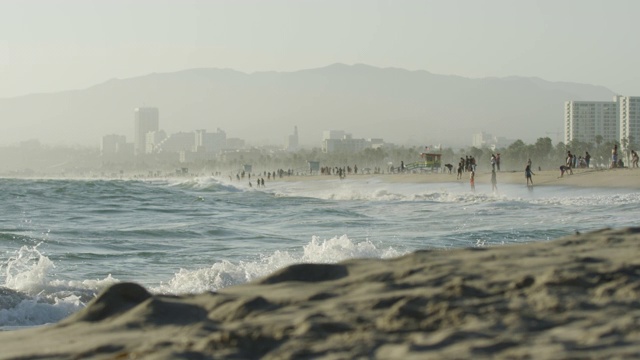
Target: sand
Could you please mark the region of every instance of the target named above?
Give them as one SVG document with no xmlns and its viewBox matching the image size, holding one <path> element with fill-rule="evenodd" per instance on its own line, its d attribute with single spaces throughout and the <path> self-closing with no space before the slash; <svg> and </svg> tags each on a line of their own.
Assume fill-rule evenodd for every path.
<svg viewBox="0 0 640 360">
<path fill-rule="evenodd" d="M 258 281 L 225 289 L 219 292 L 177 297 L 152 295 L 135 283 L 120 283 L 108 288 L 83 310 L 54 325 L 0 333 L 0 359 L 60 358 L 65 359 L 254 359 L 290 359 L 311 358 L 334 359 L 372 358 L 381 359 L 628 359 L 640 357 L 640 259 L 637 255 L 640 242 L 640 227 L 579 234 L 551 241 L 496 247 L 424 251 L 389 260 L 360 259 L 334 264 L 303 264 L 291 266 Z"/>
<path fill-rule="evenodd" d="M 619 168 L 617 169 L 573 169 L 573 175 L 566 174 L 560 178 L 560 170 L 554 170 L 534 171 L 533 181 L 535 186 L 565 186 L 640 189 L 640 168 Z M 410 183 L 451 183 L 458 182 L 469 183 L 469 173 L 464 173 L 462 179 L 456 179 L 458 174 L 440 173 L 424 173 L 420 174 L 404 173 L 402 174 L 367 174 L 349 175 L 347 179 L 358 180 L 376 180 L 385 182 Z M 526 187 L 525 171 L 501 171 L 496 174 L 498 186 L 502 184 L 521 184 Z M 284 181 L 305 181 L 337 179 L 337 176 L 314 175 L 316 176 L 295 176 L 278 179 Z M 477 171 L 475 178 L 476 186 L 485 186 L 491 189 L 491 171 Z"/>
</svg>

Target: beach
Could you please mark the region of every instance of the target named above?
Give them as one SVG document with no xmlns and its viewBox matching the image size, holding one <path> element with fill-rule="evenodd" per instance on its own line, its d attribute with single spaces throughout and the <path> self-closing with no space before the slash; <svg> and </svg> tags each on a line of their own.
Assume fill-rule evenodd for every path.
<svg viewBox="0 0 640 360">
<path fill-rule="evenodd" d="M 62 359 L 88 358 L 99 359 L 195 359 L 214 358 L 245 359 L 286 359 L 309 358 L 340 359 L 365 358 L 390 359 L 471 359 L 484 358 L 507 359 L 614 359 L 637 358 L 640 353 L 640 305 L 640 261 L 637 256 L 640 227 L 578 234 L 551 241 L 522 245 L 440 251 L 421 251 L 389 260 L 354 259 L 336 264 L 300 264 L 291 266 L 259 280 L 217 292 L 185 296 L 152 295 L 137 284 L 118 283 L 104 291 L 83 310 L 56 324 L 30 329 L 0 333 L 3 359 L 51 358 Z"/>
<path fill-rule="evenodd" d="M 209 179 L 171 183 L 106 181 L 5 181 L 6 203 L 23 204 L 16 219 L 6 223 L 3 238 L 8 250 L 21 248 L 3 264 L 7 279 L 0 289 L 0 320 L 17 326 L 0 332 L 0 359 L 301 359 L 308 358 L 339 359 L 367 358 L 382 359 L 631 359 L 640 357 L 640 260 L 638 256 L 640 228 L 635 227 L 640 173 L 637 169 L 579 170 L 560 178 L 559 171 L 534 171 L 534 192 L 526 190 L 524 172 L 498 172 L 499 194 L 491 194 L 490 172 L 476 174 L 476 193 L 469 191 L 468 172 L 458 181 L 455 174 L 391 174 L 353 175 L 342 181 L 332 176 L 292 176 L 267 185 L 264 191 Z M 45 326 L 28 320 L 37 317 L 56 319 Z M 54 228 L 43 239 L 40 228 Z M 83 213 L 68 210 L 71 202 Z M 344 231 L 344 236 L 331 238 L 332 234 Z M 61 311 L 69 316 L 55 318 Z"/>
<path fill-rule="evenodd" d="M 573 174 L 565 174 L 561 177 L 560 170 L 550 170 L 534 171 L 533 180 L 535 186 L 567 186 L 613 188 L 640 189 L 640 169 L 634 168 L 592 169 L 573 169 Z M 428 172 L 424 173 L 360 174 L 349 175 L 348 178 L 362 180 L 378 179 L 385 182 L 426 183 L 469 183 L 469 172 L 462 173 L 462 179 L 457 179 L 457 173 L 440 172 L 436 173 Z M 526 181 L 524 171 L 512 171 L 507 170 L 496 172 L 497 184 L 521 184 L 526 185 Z M 491 172 L 486 170 L 478 170 L 475 175 L 475 184 L 491 186 Z M 308 181 L 334 178 L 338 176 L 314 175 L 312 176 L 295 176 L 282 178 L 285 181 Z"/>
</svg>

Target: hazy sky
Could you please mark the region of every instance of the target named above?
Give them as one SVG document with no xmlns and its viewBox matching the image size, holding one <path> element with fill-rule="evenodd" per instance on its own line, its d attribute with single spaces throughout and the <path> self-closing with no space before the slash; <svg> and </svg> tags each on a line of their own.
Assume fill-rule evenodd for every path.
<svg viewBox="0 0 640 360">
<path fill-rule="evenodd" d="M 380 67 L 395 67 L 471 77 L 535 76 L 552 81 L 566 81 L 603 85 L 621 94 L 640 96 L 640 1 L 636 0 L 453 0 L 421 1 L 327 0 L 321 1 L 299 0 L 238 0 L 212 1 L 199 0 L 0 0 L 0 97 L 83 88 L 114 78 L 127 78 L 155 72 L 168 72 L 197 67 L 230 68 L 246 72 L 273 70 L 288 71 L 320 67 L 339 62 L 347 64 L 362 63 Z"/>
</svg>

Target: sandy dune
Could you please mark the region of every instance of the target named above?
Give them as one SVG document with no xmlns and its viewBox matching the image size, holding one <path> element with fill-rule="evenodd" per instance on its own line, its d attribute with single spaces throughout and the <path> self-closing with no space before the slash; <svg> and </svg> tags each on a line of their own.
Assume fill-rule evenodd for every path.
<svg viewBox="0 0 640 360">
<path fill-rule="evenodd" d="M 475 359 L 479 358 L 516 359 L 610 359 L 637 358 L 640 352 L 640 259 L 637 255 L 640 242 L 640 227 L 579 234 L 552 241 L 511 246 L 418 252 L 392 260 L 353 260 L 337 264 L 304 264 L 291 266 L 256 282 L 225 289 L 221 292 L 179 297 L 151 295 L 140 286 L 129 283 L 117 284 L 106 290 L 83 310 L 55 325 L 38 328 L 0 333 L 1 359 L 47 358 L 148 359 L 260 358 L 269 359 L 317 358 L 332 359 L 371 358 L 386 359 Z"/>
</svg>

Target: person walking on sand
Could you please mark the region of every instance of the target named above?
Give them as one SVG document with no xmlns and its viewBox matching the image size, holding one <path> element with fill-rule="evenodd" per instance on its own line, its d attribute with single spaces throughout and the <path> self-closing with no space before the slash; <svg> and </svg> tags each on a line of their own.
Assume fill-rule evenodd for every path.
<svg viewBox="0 0 640 360">
<path fill-rule="evenodd" d="M 530 165 L 527 165 L 525 169 L 525 174 L 527 182 L 527 186 L 533 186 L 532 175 L 536 175 L 532 172 Z"/>
<path fill-rule="evenodd" d="M 492 190 L 494 193 L 497 192 L 497 182 L 496 171 L 494 170 L 492 170 L 491 178 Z"/>
</svg>

